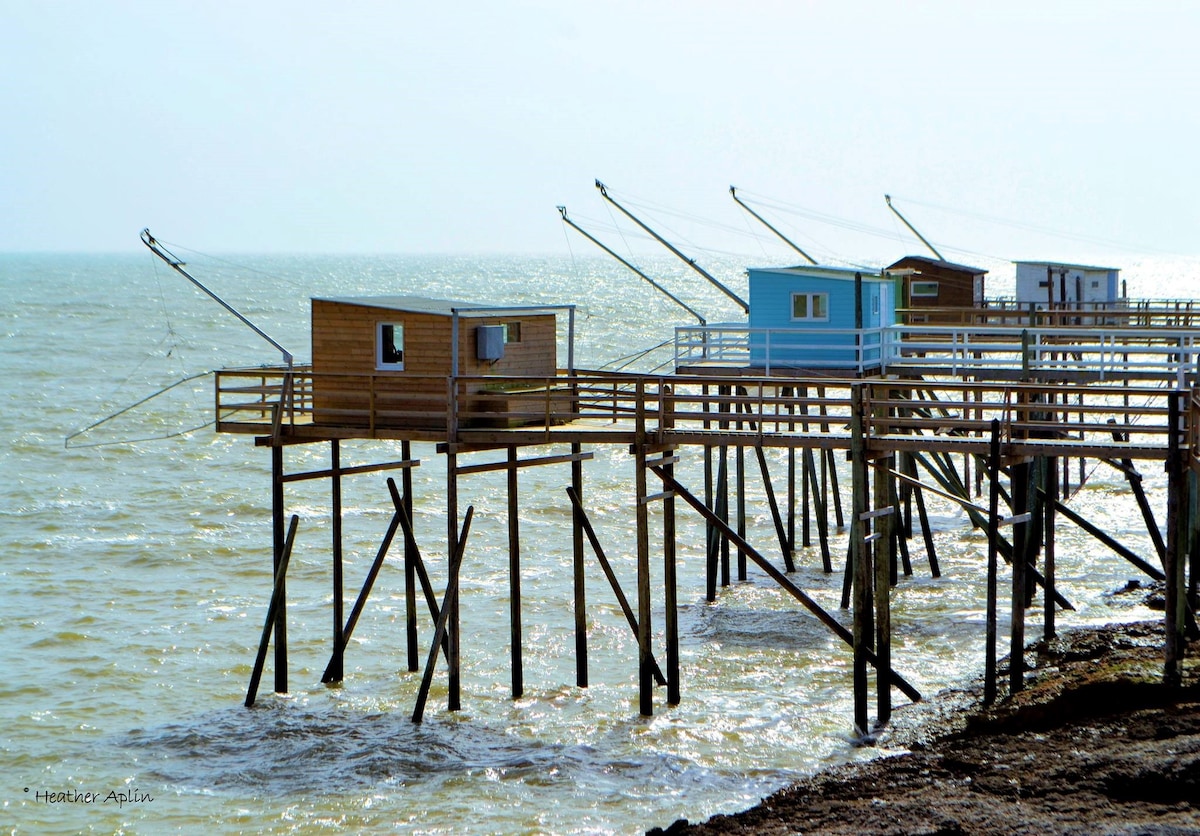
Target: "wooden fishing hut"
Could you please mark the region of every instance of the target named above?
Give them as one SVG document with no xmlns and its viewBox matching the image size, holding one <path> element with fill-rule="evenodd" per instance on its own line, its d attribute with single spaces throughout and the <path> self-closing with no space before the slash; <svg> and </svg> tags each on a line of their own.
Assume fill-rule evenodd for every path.
<svg viewBox="0 0 1200 836">
<path fill-rule="evenodd" d="M 503 396 L 518 385 L 507 383 L 518 379 L 552 377 L 557 374 L 557 310 L 571 310 L 568 346 L 573 346 L 573 309 L 546 307 L 498 307 L 413 296 L 373 296 L 345 298 L 314 298 L 311 305 L 313 423 L 392 429 L 445 428 L 446 380 L 465 378 L 458 395 L 463 398 L 487 392 L 498 417 L 510 413 Z"/>
<path fill-rule="evenodd" d="M 891 276 L 845 268 L 810 265 L 748 269 L 749 311 L 747 325 L 731 324 L 680 327 L 676 329 L 676 373 L 705 373 L 861 376 L 878 370 L 886 359 L 883 332 L 896 322 L 896 280 Z"/>
<path fill-rule="evenodd" d="M 1122 301 L 1123 295 L 1119 289 L 1119 268 L 1072 264 L 1044 261 L 1015 261 L 1016 274 L 1015 297 L 1018 304 L 1054 307 L 1058 305 L 1080 305 L 1092 308 L 1113 306 Z"/>
<path fill-rule="evenodd" d="M 899 293 L 900 307 L 906 311 L 905 320 L 910 323 L 926 323 L 940 321 L 937 309 L 979 307 L 985 300 L 985 277 L 988 271 L 983 269 L 918 255 L 908 255 L 887 267 L 885 272 L 901 278 Z"/>
</svg>

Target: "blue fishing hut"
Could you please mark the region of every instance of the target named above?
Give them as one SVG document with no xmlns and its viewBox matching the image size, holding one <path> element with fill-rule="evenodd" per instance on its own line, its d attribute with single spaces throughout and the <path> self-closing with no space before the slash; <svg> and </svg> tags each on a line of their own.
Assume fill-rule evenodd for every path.
<svg viewBox="0 0 1200 836">
<path fill-rule="evenodd" d="M 896 324 L 896 285 L 894 279 L 880 274 L 845 268 L 803 265 L 779 268 L 752 268 L 748 269 L 749 287 L 750 366 L 769 368 L 776 366 L 817 370 L 861 371 L 881 365 L 886 349 L 883 330 Z"/>
</svg>

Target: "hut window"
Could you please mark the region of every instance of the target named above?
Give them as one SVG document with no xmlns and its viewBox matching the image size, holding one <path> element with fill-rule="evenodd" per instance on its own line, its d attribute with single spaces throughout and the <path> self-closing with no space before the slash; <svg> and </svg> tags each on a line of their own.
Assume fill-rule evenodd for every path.
<svg viewBox="0 0 1200 836">
<path fill-rule="evenodd" d="M 518 320 L 511 322 L 507 322 L 503 324 L 504 334 L 504 339 L 505 343 L 517 343 L 521 342 L 521 324 Z"/>
<path fill-rule="evenodd" d="M 935 281 L 913 281 L 910 287 L 910 294 L 912 298 L 924 297 L 927 298 L 936 298 L 939 294 L 939 283 Z"/>
<path fill-rule="evenodd" d="M 827 321 L 829 317 L 828 310 L 828 293 L 792 293 L 792 321 Z"/>
<path fill-rule="evenodd" d="M 379 322 L 377 326 L 377 368 L 383 370 L 404 370 L 404 328 L 402 323 Z"/>
</svg>

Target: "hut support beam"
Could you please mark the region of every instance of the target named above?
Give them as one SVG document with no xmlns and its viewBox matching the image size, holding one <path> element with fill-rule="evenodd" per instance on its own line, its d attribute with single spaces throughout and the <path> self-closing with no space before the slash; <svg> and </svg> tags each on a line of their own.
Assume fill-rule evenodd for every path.
<svg viewBox="0 0 1200 836">
<path fill-rule="evenodd" d="M 984 704 L 989 705 L 995 702 L 997 694 L 997 660 L 996 656 L 997 628 L 997 603 L 999 536 L 999 481 L 1000 429 L 998 420 L 993 420 L 991 427 L 990 451 L 988 459 L 989 507 L 987 522 L 987 537 L 988 541 L 985 628 L 986 632 Z"/>
<path fill-rule="evenodd" d="M 417 604 L 416 597 L 416 568 L 419 561 L 419 552 L 416 547 L 415 538 L 410 535 L 411 523 L 405 531 L 404 544 L 406 633 L 408 669 L 411 673 L 418 670 L 419 660 Z M 399 503 L 394 482 L 388 481 L 389 491 L 400 518 L 411 521 L 413 504 L 413 484 L 411 468 L 405 468 L 402 472 L 403 498 Z M 407 439 L 402 442 L 402 458 L 407 461 L 411 461 L 411 442 Z"/>
<path fill-rule="evenodd" d="M 1049 457 L 1046 461 L 1045 483 L 1049 492 L 1043 503 L 1044 523 L 1043 527 L 1044 543 L 1043 587 L 1044 591 L 1043 609 L 1044 621 L 1043 637 L 1047 642 L 1056 637 L 1055 610 L 1053 595 L 1055 584 L 1056 560 L 1056 542 L 1055 535 L 1058 486 L 1058 469 L 1059 461 L 1057 457 Z"/>
<path fill-rule="evenodd" d="M 281 549 L 280 560 L 274 574 L 273 588 L 263 629 L 244 705 L 249 708 L 255 701 L 265 662 L 272 627 L 277 626 L 279 615 L 282 609 L 285 593 L 285 580 L 298 523 L 298 516 L 293 514 Z"/>
<path fill-rule="evenodd" d="M 469 506 L 464 519 L 461 536 L 455 536 L 456 548 L 450 557 L 447 584 L 431 644 L 424 673 L 418 691 L 417 699 L 411 721 L 420 724 L 423 719 L 424 710 L 432 683 L 439 647 L 444 639 L 449 639 L 452 621 L 458 608 L 459 579 L 463 554 L 473 515 L 474 508 Z M 461 710 L 461 699 L 456 706 L 452 694 L 448 710 Z M 456 657 L 451 655 L 452 661 L 456 661 Z"/>
<path fill-rule="evenodd" d="M 278 594 L 278 602 L 274 619 L 275 641 L 275 671 L 274 684 L 276 693 L 288 693 L 288 664 L 286 610 L 286 588 L 280 568 L 284 563 L 286 536 L 284 527 L 284 447 L 279 444 L 275 444 L 271 447 L 272 457 L 272 514 L 274 545 L 273 554 L 273 571 L 279 583 Z"/>
<path fill-rule="evenodd" d="M 344 652 L 346 637 L 343 629 L 344 607 L 342 512 L 342 489 L 340 449 L 339 439 L 330 440 L 332 561 L 332 588 L 333 648 L 332 658 L 326 672 L 329 677 L 328 682 L 342 682 L 344 677 Z"/>
<path fill-rule="evenodd" d="M 580 443 L 574 442 L 571 447 L 573 459 L 571 466 L 572 489 L 579 502 L 573 502 L 572 531 L 574 594 L 574 625 L 575 631 L 577 687 L 588 688 L 589 682 L 584 553 L 584 527 L 585 518 L 582 511 L 583 474 Z"/>
<path fill-rule="evenodd" d="M 1024 648 L 1025 626 L 1024 622 L 1026 595 L 1025 588 L 1025 571 L 1028 561 L 1026 545 L 1029 523 L 1015 523 L 1013 531 L 1014 559 L 1012 563 L 1012 576 L 1010 622 L 1010 672 L 1009 694 L 1015 694 L 1024 688 Z M 1011 492 L 1014 499 L 1013 513 L 1017 515 L 1028 514 L 1030 465 L 1023 462 L 1012 466 L 1010 470 Z"/>
<path fill-rule="evenodd" d="M 447 478 L 447 494 L 448 554 L 452 557 L 449 563 L 448 586 L 438 618 L 441 634 L 435 636 L 431 651 L 431 658 L 436 654 L 436 648 L 444 636 L 447 642 L 448 692 L 448 708 L 452 711 L 461 710 L 460 643 L 460 627 L 459 604 L 457 593 L 458 569 L 457 561 L 461 556 L 460 550 L 465 545 L 460 539 L 456 522 L 458 518 L 458 480 L 457 453 L 448 453 L 446 458 Z M 432 678 L 432 661 L 426 665 L 426 677 Z M 414 711 L 414 722 L 421 722 L 418 714 Z M 467 522 L 471 519 L 469 508 Z M 420 700 L 422 711 L 424 701 Z M 456 593 L 452 596 L 451 589 Z"/>
<path fill-rule="evenodd" d="M 668 694 L 667 699 L 668 705 L 679 705 L 681 698 L 680 659 L 677 584 L 675 498 L 668 491 L 663 498 L 664 603 L 664 628 L 665 632 Z M 674 467 L 674 457 L 668 454 L 664 458 L 663 471 L 673 479 Z M 656 680 L 662 676 L 660 671 Z"/>
<path fill-rule="evenodd" d="M 516 445 L 510 445 L 508 450 L 507 489 L 508 511 L 509 578 L 510 590 L 510 635 L 512 698 L 517 699 L 523 695 L 522 623 L 519 518 L 517 451 Z"/>
</svg>

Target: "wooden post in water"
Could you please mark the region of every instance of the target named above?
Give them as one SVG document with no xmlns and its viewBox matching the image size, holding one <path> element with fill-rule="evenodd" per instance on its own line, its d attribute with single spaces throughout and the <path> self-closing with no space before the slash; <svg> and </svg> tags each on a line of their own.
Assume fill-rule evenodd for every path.
<svg viewBox="0 0 1200 836">
<path fill-rule="evenodd" d="M 421 723 L 432 680 L 439 648 L 443 641 L 447 641 L 452 647 L 455 643 L 449 640 L 449 631 L 454 612 L 458 609 L 456 599 L 459 594 L 459 582 L 462 559 L 474 511 L 473 506 L 469 506 L 464 519 L 461 537 L 456 533 L 455 539 L 457 546 L 448 559 L 447 585 L 437 619 L 425 670 L 419 688 L 415 707 L 411 718 L 413 723 Z M 461 709 L 461 700 L 454 700 L 454 690 L 452 689 L 448 707 L 452 711 Z M 452 672 L 457 666 L 457 659 L 455 653 L 450 653 L 448 666 Z"/>
<path fill-rule="evenodd" d="M 1167 537 L 1165 561 L 1166 606 L 1164 616 L 1165 638 L 1164 683 L 1172 688 L 1182 685 L 1184 652 L 1186 640 L 1184 635 L 1186 604 L 1183 579 L 1184 557 L 1181 546 L 1180 505 L 1187 499 L 1183 492 L 1186 482 L 1184 478 L 1181 445 L 1181 410 L 1182 392 L 1171 392 L 1168 396 L 1168 449 L 1166 467 L 1168 480 L 1167 495 Z"/>
<path fill-rule="evenodd" d="M 342 682 L 344 677 L 344 644 L 345 638 L 343 630 L 344 618 L 343 578 L 342 517 L 342 491 L 340 457 L 340 444 L 338 439 L 331 439 L 330 447 L 331 471 L 330 475 L 331 491 L 332 569 L 333 651 L 333 657 L 329 674 L 329 682 Z"/>
<path fill-rule="evenodd" d="M 991 438 L 988 462 L 989 496 L 989 514 L 987 524 L 988 547 L 987 568 L 985 669 L 984 704 L 989 705 L 995 702 L 997 691 L 997 635 L 997 589 L 999 534 L 998 518 L 999 504 L 999 485 L 1000 425 L 998 419 L 993 419 L 991 427 Z"/>
<path fill-rule="evenodd" d="M 1050 496 L 1043 502 L 1044 522 L 1043 530 L 1044 534 L 1043 598 L 1044 618 L 1043 638 L 1048 642 L 1056 637 L 1055 617 L 1057 604 L 1054 595 L 1055 588 L 1056 552 L 1055 532 L 1056 520 L 1056 507 L 1058 496 L 1058 457 L 1049 457 L 1046 462 L 1046 471 L 1045 484 Z"/>
<path fill-rule="evenodd" d="M 276 441 L 271 448 L 272 458 L 272 515 L 274 546 L 273 553 L 273 572 L 277 578 L 278 600 L 274 620 L 275 644 L 275 670 L 274 681 L 276 693 L 288 693 L 288 668 L 286 606 L 286 583 L 280 569 L 283 561 L 286 539 L 284 524 L 284 447 Z"/>
<path fill-rule="evenodd" d="M 794 554 L 797 548 L 796 527 L 796 493 L 797 458 L 795 447 L 789 447 L 787 453 L 787 536 L 789 553 Z M 809 525 L 808 473 L 801 471 L 801 546 L 806 547 L 811 545 Z M 789 417 L 788 431 L 793 434 L 796 429 L 794 399 L 788 402 L 787 406 Z M 787 387 L 784 391 L 790 396 L 798 390 Z"/>
<path fill-rule="evenodd" d="M 852 506 L 850 536 L 850 559 L 852 570 L 854 656 L 853 661 L 854 723 L 859 733 L 865 735 L 870 731 L 868 711 L 869 699 L 867 665 L 867 656 L 873 642 L 871 549 L 866 536 L 867 494 L 869 478 L 864 433 L 864 408 L 862 384 L 856 383 L 852 385 L 851 448 L 852 490 Z"/>
<path fill-rule="evenodd" d="M 737 533 L 745 540 L 747 530 L 746 503 L 745 447 L 742 443 L 735 446 L 735 471 L 737 500 L 736 507 Z M 747 559 L 744 551 L 738 548 L 737 555 L 737 581 L 743 581 L 747 580 Z M 739 420 L 737 428 L 741 429 L 742 424 Z"/>
<path fill-rule="evenodd" d="M 712 522 L 706 519 L 705 529 L 706 535 L 706 601 L 713 603 L 716 598 L 716 586 L 717 564 L 721 538 Z M 713 447 L 707 443 L 704 448 L 704 503 L 707 508 L 716 512 L 714 490 Z M 711 428 L 711 420 L 707 417 L 710 410 L 708 397 L 709 391 L 708 383 L 703 385 L 702 392 L 704 396 L 703 405 L 704 418 L 703 427 L 707 433 Z"/>
<path fill-rule="evenodd" d="M 877 724 L 881 726 L 889 722 L 892 709 L 890 671 L 892 662 L 891 642 L 890 594 L 894 579 L 894 559 L 895 541 L 892 529 L 897 528 L 895 516 L 895 503 L 892 489 L 893 481 L 889 474 L 891 458 L 876 460 L 876 469 L 873 475 L 874 481 L 873 513 L 879 515 L 874 517 L 874 594 L 875 640 L 877 695 Z"/>
<path fill-rule="evenodd" d="M 668 491 L 664 498 L 663 513 L 664 587 L 664 623 L 666 646 L 667 681 L 668 691 L 667 701 L 669 705 L 678 705 L 681 700 L 681 692 L 676 557 L 676 520 L 674 496 Z M 667 450 L 665 458 L 669 460 L 662 466 L 668 477 L 673 478 L 674 464 L 670 461 L 673 451 Z"/>
<path fill-rule="evenodd" d="M 280 559 L 273 577 L 273 588 L 255 661 L 252 668 L 252 673 L 244 705 L 249 708 L 255 701 L 265 662 L 272 626 L 277 624 L 279 610 L 284 600 L 284 585 L 299 517 L 293 514 L 280 553 Z"/>
<path fill-rule="evenodd" d="M 444 624 L 443 635 L 447 642 L 448 654 L 448 709 L 452 711 L 461 710 L 460 643 L 460 623 L 458 594 L 450 595 L 448 586 L 438 624 Z M 447 485 L 448 565 L 454 563 L 454 556 L 460 553 L 459 533 L 457 528 L 458 510 L 457 454 L 449 451 L 446 456 Z M 460 567 L 451 565 L 450 569 L 457 594 L 457 574 Z M 437 645 L 435 640 L 431 653 L 436 653 Z"/>
<path fill-rule="evenodd" d="M 1024 651 L 1025 573 L 1028 557 L 1027 540 L 1028 522 L 1018 522 L 1014 525 L 1013 536 L 1010 643 L 1010 695 L 1022 691 L 1024 680 Z M 1027 462 L 1010 465 L 1010 480 L 1014 514 L 1024 514 L 1028 511 L 1030 466 Z"/>
<path fill-rule="evenodd" d="M 583 516 L 581 508 L 572 506 L 572 518 L 574 617 L 577 686 L 582 688 L 589 687 L 585 567 Z M 581 459 L 582 445 L 578 442 L 573 442 L 571 448 L 573 459 L 571 463 L 572 487 L 581 504 L 583 500 L 583 464 Z"/>
<path fill-rule="evenodd" d="M 510 632 L 512 699 L 519 699 L 523 694 L 522 620 L 518 484 L 517 461 L 517 447 L 509 444 L 507 452 L 508 461 L 507 478 L 509 561 L 508 569 L 510 588 Z"/>
<path fill-rule="evenodd" d="M 717 504 L 720 509 L 720 517 L 723 522 L 729 523 L 729 486 L 728 463 L 728 445 L 722 445 L 718 448 L 720 459 L 718 477 L 718 493 Z M 722 587 L 727 587 L 730 583 L 730 545 L 728 539 L 722 538 L 720 542 L 720 583 Z M 730 396 L 733 390 L 728 386 L 722 386 L 719 391 L 723 397 L 718 410 L 727 414 L 731 411 Z M 731 426 L 729 419 L 722 419 L 719 423 L 719 429 L 728 430 Z"/>
<path fill-rule="evenodd" d="M 640 378 L 636 385 L 635 440 L 634 444 L 635 464 L 635 478 L 637 563 L 639 710 L 643 716 L 651 716 L 653 712 L 653 694 L 651 610 L 649 562 L 649 516 L 646 472 L 647 468 L 645 382 Z"/>
<path fill-rule="evenodd" d="M 412 673 L 419 669 L 418 627 L 416 584 L 416 564 L 418 557 L 415 544 L 407 534 L 404 538 L 406 636 L 408 669 Z M 413 498 L 412 494 L 413 484 L 411 468 L 405 467 L 401 474 L 403 490 L 401 502 L 403 512 L 407 520 L 412 520 Z M 404 439 L 401 443 L 401 457 L 406 461 L 411 461 L 411 442 Z"/>
</svg>

